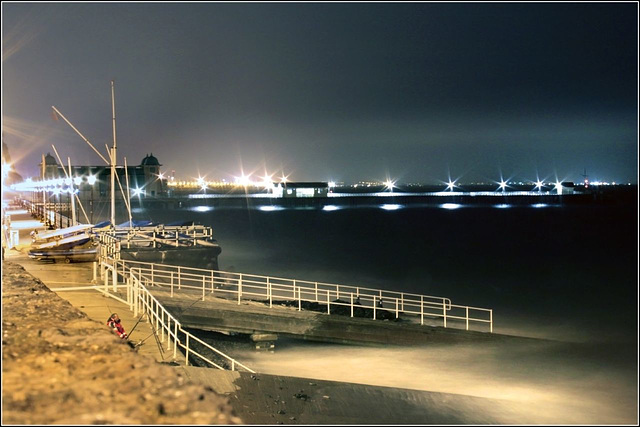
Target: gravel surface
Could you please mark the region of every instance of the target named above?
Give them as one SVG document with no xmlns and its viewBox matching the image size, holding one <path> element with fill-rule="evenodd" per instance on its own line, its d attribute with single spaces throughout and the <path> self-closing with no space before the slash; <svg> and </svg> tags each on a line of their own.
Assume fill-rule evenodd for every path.
<svg viewBox="0 0 640 427">
<path fill-rule="evenodd" d="M 3 261 L 2 270 L 2 424 L 239 424 L 243 421 L 236 416 L 227 398 L 216 393 L 209 387 L 192 384 L 173 368 L 141 355 L 109 331 L 106 326 L 89 319 L 86 315 L 48 289 L 42 282 L 26 272 L 20 265 Z"/>
</svg>

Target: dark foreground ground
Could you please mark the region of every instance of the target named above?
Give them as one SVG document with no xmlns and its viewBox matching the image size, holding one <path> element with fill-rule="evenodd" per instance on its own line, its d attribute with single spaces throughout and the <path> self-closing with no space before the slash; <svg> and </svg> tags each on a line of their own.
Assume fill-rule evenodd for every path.
<svg viewBox="0 0 640 427">
<path fill-rule="evenodd" d="M 101 324 L 89 319 L 86 315 L 58 296 L 18 265 L 10 262 L 3 262 L 2 269 L 2 405 L 2 424 L 237 424 L 243 421 L 235 415 L 227 398 L 216 393 L 210 387 L 192 384 L 175 368 L 138 354 Z"/>
</svg>

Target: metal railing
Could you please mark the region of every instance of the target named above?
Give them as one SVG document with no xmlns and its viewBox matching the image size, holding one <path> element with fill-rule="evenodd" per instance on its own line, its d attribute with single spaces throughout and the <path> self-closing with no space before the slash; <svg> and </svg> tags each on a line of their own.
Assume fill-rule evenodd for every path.
<svg viewBox="0 0 640 427">
<path fill-rule="evenodd" d="M 296 305 L 300 312 L 307 303 L 315 303 L 326 307 L 326 314 L 338 311 L 345 315 L 345 310 L 353 318 L 360 309 L 372 310 L 369 314 L 373 319 L 380 318 L 383 311 L 398 318 L 402 315 L 424 325 L 426 319 L 440 319 L 444 327 L 456 327 L 470 330 L 472 325 L 488 325 L 489 332 L 493 332 L 493 309 L 452 304 L 449 298 L 353 286 L 223 271 L 201 269 L 182 266 L 149 263 L 125 260 L 114 261 L 114 268 L 124 275 L 127 270 L 135 268 L 148 284 L 162 287 L 168 290 L 172 298 L 176 292 L 196 294 L 204 301 L 207 296 L 220 297 L 236 301 L 239 305 L 243 300 L 262 301 L 270 307 L 286 302 Z"/>
<path fill-rule="evenodd" d="M 117 242 L 121 248 L 127 248 L 144 246 L 151 247 L 157 247 L 161 245 L 167 245 L 176 247 L 195 246 L 208 246 L 212 245 L 211 239 L 213 235 L 213 231 L 211 227 L 201 225 L 175 226 L 158 225 L 154 226 L 141 226 L 129 228 L 113 229 L 99 233 L 99 240 L 101 244 L 113 246 Z"/>
<path fill-rule="evenodd" d="M 200 344 L 226 362 L 233 371 L 242 369 L 252 373 L 256 373 L 252 369 L 210 345 L 184 329 L 178 320 L 165 309 L 147 288 L 148 282 L 136 268 L 124 268 L 118 272 L 114 267 L 112 273 L 114 294 L 121 287 L 126 287 L 126 296 L 124 300 L 119 298 L 108 291 L 109 286 L 108 273 L 105 277 L 105 288 L 102 292 L 115 297 L 128 305 L 133 312 L 135 317 L 148 315 L 151 328 L 162 344 L 166 342 L 167 350 L 172 351 L 174 360 L 176 359 L 178 348 L 184 349 L 185 364 L 189 366 L 189 356 L 196 356 L 211 366 L 220 369 L 225 369 L 224 367 L 194 349 L 192 342 Z M 117 284 L 117 275 L 123 273 L 125 284 Z"/>
</svg>

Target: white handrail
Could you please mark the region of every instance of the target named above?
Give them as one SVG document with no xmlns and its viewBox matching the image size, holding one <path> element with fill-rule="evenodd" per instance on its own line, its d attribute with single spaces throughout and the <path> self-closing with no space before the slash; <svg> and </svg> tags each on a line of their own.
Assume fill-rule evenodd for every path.
<svg viewBox="0 0 640 427">
<path fill-rule="evenodd" d="M 173 336 L 174 350 L 178 347 L 185 349 L 185 362 L 188 366 L 188 355 L 192 354 L 197 356 L 211 365 L 219 369 L 224 369 L 224 368 L 194 350 L 189 344 L 189 340 L 193 340 L 204 346 L 226 360 L 231 363 L 232 370 L 237 370 L 237 366 L 255 374 L 255 372 L 240 362 L 213 347 L 195 336 L 183 328 L 179 321 L 166 310 L 144 285 L 142 282 L 143 277 L 138 269 L 137 274 L 134 268 L 130 268 L 126 270 L 130 279 L 129 283 L 133 286 L 134 304 L 140 310 L 148 313 L 151 318 L 152 328 L 155 321 L 156 326 L 156 330 L 160 327 L 163 334 L 162 341 L 166 332 L 169 349 L 171 342 Z M 186 335 L 184 345 L 179 338 L 176 331 L 179 331 Z"/>
<path fill-rule="evenodd" d="M 302 301 L 311 302 L 328 303 L 327 312 L 331 313 L 331 306 L 349 307 L 352 318 L 354 307 L 372 308 L 374 319 L 380 315 L 376 311 L 384 310 L 394 313 L 397 319 L 401 314 L 414 316 L 420 319 L 420 324 L 425 325 L 425 318 L 441 318 L 444 327 L 458 327 L 457 321 L 463 322 L 465 330 L 469 330 L 472 323 L 489 325 L 489 331 L 493 333 L 493 316 L 492 309 L 452 304 L 449 298 L 429 296 L 401 292 L 322 283 L 301 280 L 213 270 L 126 260 L 119 261 L 137 269 L 143 277 L 155 286 L 166 286 L 171 288 L 172 296 L 176 291 L 185 292 L 198 290 L 201 299 L 206 300 L 206 295 L 214 293 L 226 296 L 236 301 L 263 299 L 269 302 L 269 308 L 274 305 L 274 300 L 291 299 L 301 307 Z M 318 289 L 322 296 L 319 300 L 317 295 Z"/>
</svg>

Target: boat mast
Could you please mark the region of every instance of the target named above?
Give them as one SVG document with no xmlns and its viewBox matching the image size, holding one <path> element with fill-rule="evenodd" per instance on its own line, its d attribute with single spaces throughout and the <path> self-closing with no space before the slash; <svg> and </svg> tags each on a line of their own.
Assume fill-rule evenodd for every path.
<svg viewBox="0 0 640 427">
<path fill-rule="evenodd" d="M 114 83 L 113 79 L 111 81 L 112 112 L 113 145 L 111 152 L 111 192 L 111 222 L 114 228 L 116 224 L 115 219 L 115 184 L 116 162 L 116 153 L 117 149 L 116 136 L 116 127 L 115 106 Z"/>
</svg>

